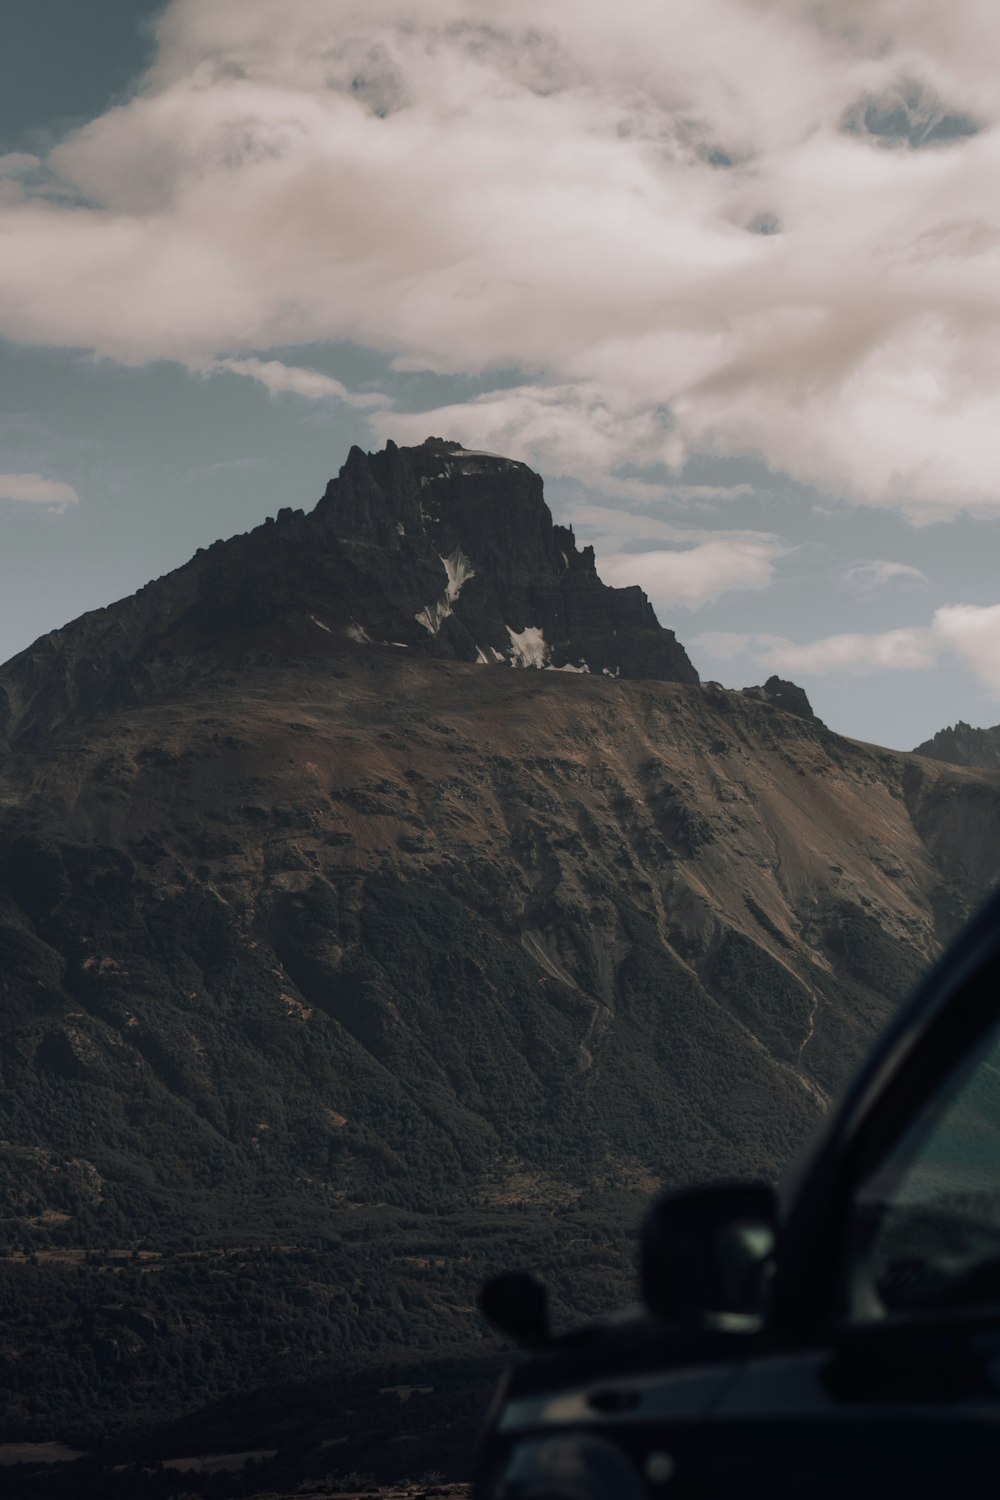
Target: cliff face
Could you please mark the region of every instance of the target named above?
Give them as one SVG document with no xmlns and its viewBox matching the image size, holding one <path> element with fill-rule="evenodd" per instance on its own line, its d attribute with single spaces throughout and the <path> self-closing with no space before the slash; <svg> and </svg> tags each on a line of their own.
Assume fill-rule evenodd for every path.
<svg viewBox="0 0 1000 1500">
<path fill-rule="evenodd" d="M 592 547 L 578 551 L 571 529 L 554 525 L 542 498 L 542 480 L 522 464 L 490 454 L 468 452 L 454 443 L 429 438 L 420 448 L 387 451 L 365 458 L 355 449 L 339 478 L 331 483 L 315 514 L 360 573 L 372 581 L 363 609 L 370 634 L 402 639 L 410 647 L 466 661 L 503 662 L 625 677 L 697 682 L 698 676 L 672 632 L 662 628 L 640 588 L 609 588 L 597 576 Z"/>
<path fill-rule="evenodd" d="M 0 758 L 0 1153 L 5 1221 L 23 1242 L 173 1245 L 194 1234 L 209 1243 L 289 1245 L 297 1235 L 337 1235 L 373 1215 L 449 1215 L 457 1247 L 476 1215 L 523 1214 L 525 1259 L 558 1210 L 624 1216 L 660 1184 L 779 1171 L 942 942 L 1000 875 L 1000 777 L 856 744 L 766 700 L 701 684 L 638 590 L 608 590 L 542 504 L 539 480 L 522 466 L 435 443 L 351 460 L 311 516 L 285 511 L 273 524 L 214 548 L 138 595 L 45 638 L 1 671 L 11 749 Z M 391 1287 L 337 1337 L 407 1342 Z M 469 1296 L 434 1309 L 442 1338 L 472 1338 Z M 153 1377 L 140 1350 L 120 1365 L 122 1388 Z"/>
</svg>

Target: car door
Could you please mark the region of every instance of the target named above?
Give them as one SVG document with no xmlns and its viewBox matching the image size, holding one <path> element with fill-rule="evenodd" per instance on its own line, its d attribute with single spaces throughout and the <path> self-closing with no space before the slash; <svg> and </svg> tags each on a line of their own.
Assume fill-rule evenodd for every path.
<svg viewBox="0 0 1000 1500">
<path fill-rule="evenodd" d="M 912 1103 L 888 1122 L 875 1105 L 841 1155 L 836 1222 L 828 1219 L 820 1282 L 813 1287 L 815 1315 L 765 1335 L 713 1412 L 711 1437 L 695 1493 L 704 1496 L 871 1500 L 904 1497 L 1000 1495 L 1000 1028 L 988 1015 L 1000 1006 L 1000 990 L 990 997 L 988 972 L 979 971 L 970 1009 L 968 986 L 923 1042 L 923 1077 L 930 1059 L 942 1076 L 917 1099 L 903 1072 L 895 1090 Z"/>
</svg>

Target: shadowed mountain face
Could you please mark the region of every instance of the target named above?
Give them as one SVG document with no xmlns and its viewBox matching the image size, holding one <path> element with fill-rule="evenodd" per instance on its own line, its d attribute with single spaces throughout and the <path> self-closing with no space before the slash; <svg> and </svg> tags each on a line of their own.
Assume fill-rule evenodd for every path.
<svg viewBox="0 0 1000 1500">
<path fill-rule="evenodd" d="M 930 739 L 915 748 L 914 754 L 953 764 L 1000 771 L 1000 725 L 989 728 L 977 728 L 959 720 L 954 726 L 941 730 Z"/>
<path fill-rule="evenodd" d="M 387 1215 L 451 1215 L 458 1246 L 481 1215 L 524 1214 L 524 1256 L 551 1214 L 599 1207 L 618 1219 L 661 1183 L 778 1172 L 941 943 L 1000 874 L 1000 777 L 855 744 L 764 699 L 698 683 L 683 651 L 637 589 L 609 590 L 542 504 L 540 480 L 521 465 L 437 443 L 352 458 L 311 515 L 296 513 L 212 549 L 135 596 L 44 638 L 0 671 L 9 750 L 0 758 L 0 1154 L 5 1225 L 20 1244 L 284 1245 Z M 316 1292 L 315 1319 L 341 1318 L 341 1358 L 388 1337 L 406 1347 L 420 1303 L 372 1291 L 344 1322 L 344 1289 Z M 435 1335 L 446 1342 L 475 1336 L 468 1287 L 434 1304 Z M 121 1339 L 108 1366 L 123 1392 L 151 1379 L 146 1343 Z"/>
<path fill-rule="evenodd" d="M 289 509 L 253 532 L 200 551 L 190 563 L 110 608 L 92 612 L 65 629 L 50 632 L 0 670 L 0 734 L 11 744 L 30 744 L 63 725 L 182 691 L 223 664 L 243 669 L 258 661 L 337 656 L 347 640 L 394 646 L 420 656 L 696 683 L 698 675 L 671 631 L 662 628 L 640 588 L 609 588 L 596 576 L 593 549 L 577 550 L 571 529 L 553 524 L 538 476 L 519 463 L 431 438 L 423 446 L 364 455 L 357 447 L 311 514 Z"/>
</svg>

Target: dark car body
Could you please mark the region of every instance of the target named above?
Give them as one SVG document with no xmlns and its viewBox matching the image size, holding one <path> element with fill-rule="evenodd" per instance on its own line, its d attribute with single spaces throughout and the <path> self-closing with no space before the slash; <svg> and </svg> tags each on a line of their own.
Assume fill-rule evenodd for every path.
<svg viewBox="0 0 1000 1500">
<path fill-rule="evenodd" d="M 778 1192 L 755 1185 L 703 1189 L 666 1199 L 651 1212 L 643 1243 L 643 1309 L 545 1343 L 533 1318 L 507 1317 L 505 1326 L 542 1344 L 513 1363 L 501 1384 L 480 1451 L 477 1500 L 633 1500 L 643 1497 L 854 1497 L 1000 1496 L 1000 897 L 965 930 L 882 1039 Z"/>
</svg>

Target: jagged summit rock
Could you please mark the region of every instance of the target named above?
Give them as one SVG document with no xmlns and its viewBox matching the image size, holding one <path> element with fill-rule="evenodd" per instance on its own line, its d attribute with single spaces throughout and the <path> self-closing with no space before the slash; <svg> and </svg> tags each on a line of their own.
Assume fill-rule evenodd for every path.
<svg viewBox="0 0 1000 1500">
<path fill-rule="evenodd" d="M 820 723 L 820 721 L 813 711 L 804 689 L 790 681 L 781 679 L 777 675 L 773 675 L 761 686 L 746 687 L 742 690 L 745 695 L 779 708 L 798 717 Z"/>
<path fill-rule="evenodd" d="M 913 753 L 943 762 L 989 770 L 1000 770 L 1000 725 L 987 728 L 974 727 L 960 720 L 954 725 L 940 730 L 930 739 L 917 746 Z"/>
<path fill-rule="evenodd" d="M 417 448 L 397 448 L 391 441 L 381 453 L 366 454 L 354 447 L 339 477 L 331 482 L 315 514 L 365 582 L 364 596 L 357 600 L 368 636 L 462 660 L 599 673 L 614 676 L 696 682 L 698 675 L 671 631 L 662 628 L 641 588 L 609 588 L 597 576 L 593 548 L 578 549 L 571 529 L 554 523 L 543 497 L 541 478 L 521 462 L 430 437 Z"/>
<path fill-rule="evenodd" d="M 285 509 L 253 531 L 199 551 L 188 564 L 111 607 L 93 612 L 37 641 L 0 671 L 0 736 L 23 741 L 74 720 L 80 713 L 115 711 L 173 689 L 204 669 L 263 658 L 296 659 L 378 646 L 472 662 L 695 683 L 699 677 L 673 632 L 662 627 L 640 587 L 610 588 L 597 576 L 593 548 L 578 549 L 571 528 L 552 523 L 539 476 L 521 462 L 432 437 L 420 446 L 365 453 L 356 446 L 312 513 Z"/>
</svg>

